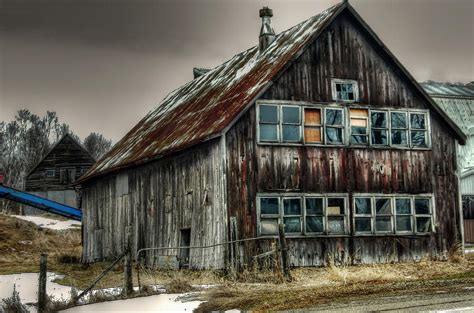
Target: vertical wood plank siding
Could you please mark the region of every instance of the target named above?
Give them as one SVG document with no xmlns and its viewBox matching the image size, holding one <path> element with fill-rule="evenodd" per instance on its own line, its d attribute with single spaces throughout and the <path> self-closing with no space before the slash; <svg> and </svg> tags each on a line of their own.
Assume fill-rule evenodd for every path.
<svg viewBox="0 0 474 313">
<path fill-rule="evenodd" d="M 352 202 L 352 193 L 433 193 L 435 197 L 435 233 L 423 236 L 356 236 L 324 238 L 289 238 L 290 263 L 295 266 L 309 266 L 326 264 L 330 257 L 337 262 L 369 263 L 412 260 L 427 257 L 444 258 L 447 252 L 459 238 L 458 189 L 456 177 L 455 139 L 447 130 L 445 123 L 435 112 L 430 111 L 432 150 L 409 150 L 339 147 L 282 146 L 258 145 L 256 136 L 255 105 L 227 132 L 228 186 L 228 202 L 229 216 L 237 216 L 240 237 L 252 237 L 257 235 L 256 194 L 266 192 L 348 193 Z M 261 99 L 319 102 L 331 102 L 331 78 L 353 79 L 359 82 L 360 103 L 376 107 L 411 108 L 427 109 L 420 97 L 396 68 L 388 62 L 382 51 L 376 50 L 369 39 L 347 15 L 338 19 L 279 77 Z"/>
<path fill-rule="evenodd" d="M 180 245 L 180 228 L 191 228 L 191 245 L 196 246 L 216 244 L 224 241 L 227 230 L 227 218 L 224 201 L 223 164 L 223 155 L 219 141 L 214 141 L 166 158 L 142 166 L 121 171 L 119 175 L 128 174 L 128 194 L 117 195 L 117 174 L 99 179 L 84 186 L 83 194 L 84 228 L 84 248 L 83 253 L 84 261 L 89 262 L 102 259 L 109 259 L 123 251 L 127 227 L 131 227 L 134 236 L 133 251 L 148 247 L 174 247 Z M 224 268 L 225 248 L 220 246 L 215 248 L 203 249 L 190 249 L 190 268 Z M 159 253 L 149 251 L 146 255 L 146 261 L 150 266 L 157 263 L 156 255 L 178 255 L 178 250 L 169 250 Z"/>
</svg>

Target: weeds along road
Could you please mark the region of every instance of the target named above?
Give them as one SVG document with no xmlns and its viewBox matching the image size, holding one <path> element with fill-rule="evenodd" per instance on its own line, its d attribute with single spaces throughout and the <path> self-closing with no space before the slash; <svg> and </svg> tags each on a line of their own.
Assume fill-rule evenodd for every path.
<svg viewBox="0 0 474 313">
<path fill-rule="evenodd" d="M 342 303 L 321 305 L 316 307 L 284 311 L 283 312 L 361 312 L 474 312 L 474 286 L 472 287 L 464 287 L 460 289 L 451 290 L 447 291 L 439 290 L 435 292 L 407 294 L 398 296 L 365 298 L 351 301 L 346 303 Z"/>
</svg>

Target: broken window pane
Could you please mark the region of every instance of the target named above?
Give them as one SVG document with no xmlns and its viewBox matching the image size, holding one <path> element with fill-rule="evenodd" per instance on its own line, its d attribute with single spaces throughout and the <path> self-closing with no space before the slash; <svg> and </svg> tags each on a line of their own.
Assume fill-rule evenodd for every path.
<svg viewBox="0 0 474 313">
<path fill-rule="evenodd" d="M 326 109 L 326 125 L 338 126 L 342 126 L 343 118 L 343 111 L 339 109 Z"/>
<path fill-rule="evenodd" d="M 387 145 L 387 130 L 377 130 L 373 129 L 372 132 L 372 142 L 373 144 L 382 145 Z"/>
<path fill-rule="evenodd" d="M 371 205 L 371 199 L 369 198 L 355 198 L 355 208 L 356 214 L 372 214 Z"/>
<path fill-rule="evenodd" d="M 260 206 L 261 214 L 279 214 L 279 207 L 278 209 L 279 199 L 277 198 L 260 198 Z"/>
<path fill-rule="evenodd" d="M 425 114 L 421 113 L 412 113 L 410 114 L 410 118 L 411 128 L 414 129 L 426 129 L 425 118 Z"/>
<path fill-rule="evenodd" d="M 306 214 L 315 214 L 322 215 L 323 213 L 323 199 L 321 198 L 306 198 Z"/>
<path fill-rule="evenodd" d="M 358 232 L 371 232 L 371 218 L 369 217 L 356 217 L 355 220 L 355 231 Z"/>
<path fill-rule="evenodd" d="M 392 128 L 403 129 L 407 128 L 406 114 L 405 113 L 397 112 L 392 112 L 391 115 L 391 126 Z"/>
<path fill-rule="evenodd" d="M 297 198 L 293 198 L 295 199 L 283 199 L 284 214 L 287 215 L 301 215 L 301 199 Z"/>
<path fill-rule="evenodd" d="M 323 221 L 323 217 L 321 216 L 307 216 L 306 219 L 306 231 L 309 232 L 323 232 L 324 230 Z"/>
<path fill-rule="evenodd" d="M 264 235 L 274 235 L 278 234 L 278 219 L 262 219 L 260 220 L 261 230 L 261 234 Z"/>
<path fill-rule="evenodd" d="M 417 232 L 430 232 L 431 230 L 431 218 L 429 217 L 416 217 L 416 222 Z"/>
<path fill-rule="evenodd" d="M 284 218 L 285 232 L 290 233 L 301 232 L 301 225 L 300 218 L 298 217 L 286 217 Z"/>
<path fill-rule="evenodd" d="M 412 231 L 411 220 L 411 215 L 406 215 L 408 216 L 397 216 L 396 219 L 396 231 Z"/>
<path fill-rule="evenodd" d="M 260 140 L 263 141 L 278 141 L 278 127 L 277 125 L 267 124 L 260 124 Z"/>
<path fill-rule="evenodd" d="M 390 199 L 386 198 L 379 198 L 375 200 L 376 202 L 376 214 L 378 215 L 391 214 L 391 203 Z"/>
<path fill-rule="evenodd" d="M 400 199 L 396 199 L 396 214 L 411 214 L 411 208 L 410 199 L 406 198 L 402 198 Z"/>
<path fill-rule="evenodd" d="M 300 121 L 300 112 L 299 107 L 291 107 L 283 106 L 282 109 L 282 113 L 283 117 L 282 118 L 282 122 L 286 124 L 301 124 Z"/>
<path fill-rule="evenodd" d="M 259 106 L 260 110 L 259 115 L 260 119 L 260 122 L 269 123 L 278 123 L 278 107 L 276 106 L 262 105 Z"/>
<path fill-rule="evenodd" d="M 282 139 L 284 141 L 300 141 L 300 126 L 288 125 L 284 125 L 282 126 L 283 130 L 283 134 Z"/>
<path fill-rule="evenodd" d="M 412 146 L 422 146 L 420 147 L 426 146 L 426 132 L 424 131 L 412 131 L 411 134 L 411 140 Z"/>
<path fill-rule="evenodd" d="M 342 129 L 340 128 L 333 128 L 329 127 L 327 128 L 326 129 L 326 134 L 327 142 L 330 143 L 342 143 Z"/>
<path fill-rule="evenodd" d="M 328 229 L 329 233 L 344 233 L 344 219 L 343 217 L 339 217 L 332 216 L 328 217 Z"/>
<path fill-rule="evenodd" d="M 392 136 L 391 141 L 392 139 L 392 144 L 397 145 L 402 145 L 406 146 L 407 144 L 407 135 L 405 130 L 392 130 Z"/>
<path fill-rule="evenodd" d="M 371 112 L 371 126 L 377 128 L 386 128 L 387 126 L 387 113 L 385 112 Z"/>
<path fill-rule="evenodd" d="M 415 200 L 415 213 L 418 214 L 430 214 L 429 201 L 429 199 L 418 198 L 416 199 Z"/>
<path fill-rule="evenodd" d="M 390 232 L 391 230 L 391 217 L 387 216 L 388 217 L 382 216 L 384 217 L 377 216 L 376 219 L 375 226 L 375 230 L 378 232 Z"/>
<path fill-rule="evenodd" d="M 354 89 L 353 84 L 351 83 L 335 83 L 336 86 L 337 100 L 341 100 L 345 101 L 350 100 L 355 100 Z"/>
</svg>

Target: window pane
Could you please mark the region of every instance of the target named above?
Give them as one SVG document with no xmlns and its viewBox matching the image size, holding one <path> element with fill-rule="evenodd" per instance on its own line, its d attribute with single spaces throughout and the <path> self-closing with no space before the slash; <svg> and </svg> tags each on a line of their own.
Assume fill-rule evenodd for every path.
<svg viewBox="0 0 474 313">
<path fill-rule="evenodd" d="M 323 199 L 321 198 L 306 198 L 306 214 L 323 214 Z"/>
<path fill-rule="evenodd" d="M 321 113 L 320 109 L 305 109 L 305 125 L 320 125 L 321 123 Z"/>
<path fill-rule="evenodd" d="M 300 141 L 300 126 L 288 125 L 283 125 L 282 127 L 283 129 L 282 140 L 285 141 Z"/>
<path fill-rule="evenodd" d="M 376 217 L 375 230 L 378 232 L 390 232 L 391 230 L 391 217 Z"/>
<path fill-rule="evenodd" d="M 321 129 L 318 127 L 305 127 L 305 142 L 321 142 Z"/>
<path fill-rule="evenodd" d="M 413 146 L 426 146 L 426 140 L 425 136 L 426 132 L 424 131 L 412 131 L 411 134 L 411 142 Z"/>
<path fill-rule="evenodd" d="M 324 231 L 323 222 L 323 217 L 321 216 L 307 216 L 306 219 L 306 231 L 309 232 L 322 232 Z"/>
<path fill-rule="evenodd" d="M 273 235 L 278 234 L 278 219 L 262 219 L 260 220 L 261 230 L 261 234 L 264 235 Z"/>
<path fill-rule="evenodd" d="M 260 198 L 260 206 L 261 214 L 279 214 L 278 203 L 279 203 L 278 198 Z"/>
<path fill-rule="evenodd" d="M 417 216 L 416 221 L 417 232 L 430 232 L 431 230 L 431 218 L 429 217 L 418 217 Z"/>
<path fill-rule="evenodd" d="M 356 219 L 355 217 L 355 231 L 358 232 L 371 232 L 371 219 L 370 217 L 366 217 L 362 218 L 361 217 L 357 217 Z"/>
<path fill-rule="evenodd" d="M 387 214 L 391 214 L 391 207 L 390 203 L 391 203 L 390 199 L 386 199 L 384 198 L 382 199 L 380 198 L 375 200 L 376 202 L 376 214 L 379 215 Z"/>
<path fill-rule="evenodd" d="M 397 223 L 396 227 L 396 231 L 412 231 L 411 218 L 411 216 L 397 216 L 396 219 L 396 223 Z"/>
<path fill-rule="evenodd" d="M 285 232 L 289 233 L 290 232 L 292 233 L 297 232 L 301 232 L 301 225 L 300 218 L 298 217 L 292 217 L 286 218 L 285 216 L 284 220 L 285 228 Z"/>
<path fill-rule="evenodd" d="M 372 129 L 372 143 L 375 144 L 383 145 L 387 145 L 387 130 L 376 130 Z"/>
<path fill-rule="evenodd" d="M 392 130 L 392 136 L 391 141 L 392 139 L 392 144 L 397 145 L 407 145 L 407 132 L 403 130 Z"/>
<path fill-rule="evenodd" d="M 368 116 L 368 110 L 366 109 L 357 109 L 351 108 L 350 110 L 350 114 L 351 118 L 354 117 L 363 117 L 367 118 Z"/>
<path fill-rule="evenodd" d="M 418 214 L 430 214 L 429 201 L 429 199 L 415 199 L 415 213 Z"/>
<path fill-rule="evenodd" d="M 282 121 L 283 123 L 300 124 L 300 112 L 299 107 L 289 107 L 283 106 L 282 109 Z"/>
<path fill-rule="evenodd" d="M 260 124 L 260 140 L 263 141 L 278 141 L 277 129 L 277 125 L 265 124 Z"/>
<path fill-rule="evenodd" d="M 370 198 L 355 198 L 355 213 L 358 214 L 372 214 Z"/>
<path fill-rule="evenodd" d="M 336 84 L 337 98 L 339 100 L 354 100 L 354 91 L 353 84 L 351 83 L 346 84 L 344 83 L 338 83 Z"/>
<path fill-rule="evenodd" d="M 404 113 L 396 112 L 392 112 L 391 115 L 391 124 L 392 128 L 407 128 L 406 114 Z"/>
<path fill-rule="evenodd" d="M 326 134 L 327 142 L 330 143 L 342 143 L 342 129 L 338 128 L 328 128 L 330 127 L 326 128 Z"/>
<path fill-rule="evenodd" d="M 396 199 L 396 214 L 411 214 L 411 208 L 410 199 Z"/>
<path fill-rule="evenodd" d="M 382 128 L 386 128 L 387 126 L 387 113 L 385 112 L 371 112 L 371 126 L 373 127 Z"/>
<path fill-rule="evenodd" d="M 259 112 L 260 122 L 273 123 L 278 123 L 278 111 L 277 113 L 278 107 L 276 106 L 261 105 L 259 106 L 260 110 Z"/>
<path fill-rule="evenodd" d="M 337 109 L 326 109 L 326 125 L 333 125 L 342 126 L 343 117 L 343 113 L 342 110 Z"/>
<path fill-rule="evenodd" d="M 343 215 L 345 214 L 344 205 L 344 199 L 342 198 L 328 198 L 327 203 L 328 201 L 327 210 L 327 214 L 330 215 Z"/>
<path fill-rule="evenodd" d="M 337 217 L 331 216 L 333 217 L 328 217 L 328 229 L 329 233 L 344 233 L 344 218 L 342 217 Z"/>
<path fill-rule="evenodd" d="M 365 135 L 352 135 L 351 138 L 351 143 L 354 144 L 367 144 L 367 136 Z"/>
<path fill-rule="evenodd" d="M 301 199 L 297 198 L 298 199 L 283 199 L 284 213 L 286 215 L 301 215 Z"/>
<path fill-rule="evenodd" d="M 367 120 L 365 119 L 361 119 L 351 118 L 351 126 L 352 126 L 365 127 L 363 128 L 367 127 Z"/>
<path fill-rule="evenodd" d="M 363 127 L 351 127 L 351 133 L 355 135 L 360 134 L 367 134 L 367 128 Z"/>
<path fill-rule="evenodd" d="M 418 114 L 410 114 L 410 118 L 411 128 L 414 129 L 426 129 L 425 118 L 425 114 L 420 113 Z"/>
</svg>

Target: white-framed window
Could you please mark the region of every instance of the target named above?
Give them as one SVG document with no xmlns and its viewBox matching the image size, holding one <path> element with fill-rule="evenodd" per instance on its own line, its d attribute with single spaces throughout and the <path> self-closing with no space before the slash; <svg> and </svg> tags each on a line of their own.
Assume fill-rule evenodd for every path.
<svg viewBox="0 0 474 313">
<path fill-rule="evenodd" d="M 368 120 L 368 109 L 362 108 L 349 108 L 350 118 L 350 129 L 351 133 L 350 142 L 353 145 L 366 145 L 369 143 L 368 138 L 369 131 L 368 126 L 369 125 Z"/>
<path fill-rule="evenodd" d="M 289 143 L 296 143 L 301 142 L 301 107 L 294 105 L 283 105 L 261 104 L 258 106 L 259 134 L 259 141 L 262 142 Z"/>
<path fill-rule="evenodd" d="M 389 142 L 388 141 L 389 123 L 388 118 L 388 111 L 376 110 L 370 110 L 371 137 L 371 144 L 381 146 L 388 146 Z"/>
<path fill-rule="evenodd" d="M 339 145 L 344 144 L 344 139 L 345 119 L 344 108 L 325 107 L 325 117 L 324 130 L 326 135 L 325 142 L 328 145 Z"/>
<path fill-rule="evenodd" d="M 332 90 L 332 96 L 334 101 L 351 102 L 357 102 L 359 99 L 359 95 L 358 84 L 356 80 L 333 79 L 331 80 Z"/>
<path fill-rule="evenodd" d="M 363 194 L 361 195 L 354 195 L 353 202 L 354 233 L 359 235 L 372 234 L 423 234 L 433 232 L 433 221 L 434 217 L 433 200 L 432 195 L 371 195 Z"/>
<path fill-rule="evenodd" d="M 401 111 L 393 111 L 390 113 L 391 139 L 391 145 L 396 146 L 408 146 L 408 128 L 407 112 Z"/>
<path fill-rule="evenodd" d="M 410 141 L 411 147 L 428 147 L 428 128 L 427 113 L 423 112 L 410 112 Z"/>
<path fill-rule="evenodd" d="M 324 139 L 323 120 L 323 108 L 315 107 L 304 107 L 304 142 L 311 144 L 322 144 Z"/>
<path fill-rule="evenodd" d="M 55 176 L 55 168 L 46 168 L 45 171 L 45 177 L 50 178 L 56 177 Z"/>
<path fill-rule="evenodd" d="M 257 196 L 258 222 L 258 232 L 260 236 L 278 235 L 278 225 L 282 222 L 285 226 L 285 233 L 289 235 L 301 236 L 324 235 L 344 235 L 349 232 L 348 221 L 348 203 L 346 194 L 316 195 L 297 195 L 267 194 Z"/>
</svg>

